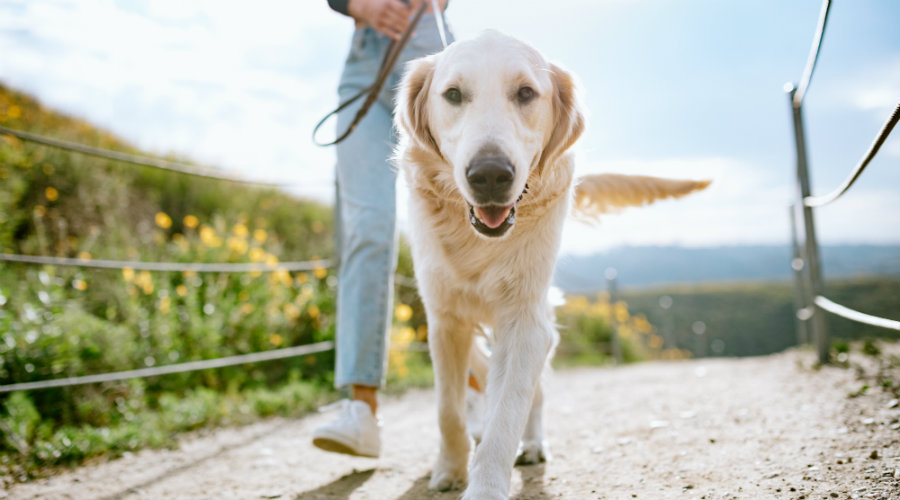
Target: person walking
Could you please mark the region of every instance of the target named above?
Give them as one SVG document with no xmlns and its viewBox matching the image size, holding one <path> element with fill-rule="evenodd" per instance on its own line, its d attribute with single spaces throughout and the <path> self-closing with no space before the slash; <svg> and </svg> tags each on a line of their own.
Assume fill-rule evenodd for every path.
<svg viewBox="0 0 900 500">
<path fill-rule="evenodd" d="M 313 432 L 313 445 L 328 451 L 371 457 L 379 457 L 381 446 L 377 393 L 385 383 L 389 337 L 393 305 L 393 280 L 397 259 L 396 199 L 396 170 L 389 161 L 396 142 L 396 134 L 392 126 L 392 113 L 396 87 L 407 61 L 441 51 L 443 46 L 434 15 L 429 6 L 402 51 L 375 103 L 349 136 L 337 145 L 335 217 L 336 253 L 339 263 L 336 334 L 335 387 L 351 387 L 351 399 L 342 401 L 338 418 L 319 427 Z M 413 15 L 425 0 L 413 0 L 408 4 L 400 0 L 328 0 L 332 9 L 353 19 L 356 25 L 338 88 L 339 101 L 344 102 L 371 84 L 375 79 L 388 46 L 404 34 Z M 361 100 L 337 114 L 338 134 L 348 129 L 361 104 Z M 449 43 L 453 38 L 446 23 L 444 29 Z M 447 0 L 439 0 L 441 10 L 446 8 Z"/>
</svg>

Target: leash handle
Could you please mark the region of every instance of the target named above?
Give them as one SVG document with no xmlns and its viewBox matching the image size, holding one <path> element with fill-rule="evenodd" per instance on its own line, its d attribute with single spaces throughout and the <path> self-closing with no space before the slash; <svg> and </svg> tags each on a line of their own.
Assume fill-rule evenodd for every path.
<svg viewBox="0 0 900 500">
<path fill-rule="evenodd" d="M 422 2 L 415 14 L 408 27 L 399 40 L 393 41 L 389 44 L 374 83 L 340 104 L 337 108 L 325 115 L 314 128 L 312 134 L 312 140 L 317 146 L 324 147 L 334 145 L 346 139 L 353 131 L 377 99 L 379 94 L 391 72 L 402 50 L 408 41 L 428 5 L 426 2 Z M 346 130 L 331 142 L 321 143 L 317 138 L 318 131 L 327 120 L 364 96 L 366 96 L 366 100 L 356 114 L 353 120 Z"/>
</svg>

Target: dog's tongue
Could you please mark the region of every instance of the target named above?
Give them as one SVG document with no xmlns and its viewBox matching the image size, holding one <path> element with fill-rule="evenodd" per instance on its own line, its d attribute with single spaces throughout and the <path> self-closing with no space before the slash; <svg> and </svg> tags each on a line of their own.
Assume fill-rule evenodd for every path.
<svg viewBox="0 0 900 500">
<path fill-rule="evenodd" d="M 476 207 L 475 210 L 477 216 L 487 227 L 494 229 L 500 226 L 505 221 L 514 205 L 504 207 L 500 206 L 490 206 Z"/>
</svg>

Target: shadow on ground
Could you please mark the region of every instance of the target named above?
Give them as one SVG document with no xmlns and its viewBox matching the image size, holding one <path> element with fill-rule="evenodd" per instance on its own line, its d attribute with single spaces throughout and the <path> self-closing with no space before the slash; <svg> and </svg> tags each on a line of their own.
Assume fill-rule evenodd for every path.
<svg viewBox="0 0 900 500">
<path fill-rule="evenodd" d="M 348 498 L 374 476 L 380 469 L 368 469 L 360 471 L 355 470 L 329 483 L 297 495 L 294 500 L 339 500 Z M 514 472 L 521 475 L 522 483 L 521 489 L 510 500 L 543 500 L 553 497 L 544 488 L 545 464 L 531 466 L 517 467 Z M 428 484 L 431 473 L 427 473 L 414 481 L 407 490 L 397 496 L 395 500 L 457 500 L 462 494 L 461 490 L 440 492 L 429 489 Z"/>
</svg>

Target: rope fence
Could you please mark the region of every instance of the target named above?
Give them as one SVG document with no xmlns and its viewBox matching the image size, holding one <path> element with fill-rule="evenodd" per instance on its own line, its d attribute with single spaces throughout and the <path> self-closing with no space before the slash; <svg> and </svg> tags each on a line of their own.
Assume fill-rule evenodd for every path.
<svg viewBox="0 0 900 500">
<path fill-rule="evenodd" d="M 126 269 L 168 272 L 237 273 L 252 272 L 307 271 L 333 267 L 333 261 L 329 259 L 319 260 L 269 263 L 215 263 L 177 262 L 126 261 L 116 260 L 71 258 L 9 254 L 0 254 L 0 261 L 17 262 L 22 263 L 119 270 Z"/>
<path fill-rule="evenodd" d="M 816 31 L 804 71 L 799 85 L 787 84 L 784 89 L 788 94 L 792 116 L 796 153 L 797 202 L 791 207 L 791 237 L 795 253 L 792 263 L 795 273 L 795 284 L 797 292 L 796 309 L 798 338 L 806 340 L 806 332 L 811 331 L 820 363 L 824 364 L 829 361 L 829 339 L 823 311 L 857 322 L 893 330 L 900 331 L 900 322 L 863 313 L 833 302 L 823 296 L 823 280 L 815 228 L 813 208 L 820 207 L 835 201 L 846 193 L 873 159 L 893 129 L 900 117 L 900 103 L 895 109 L 862 159 L 838 188 L 824 196 L 812 196 L 802 112 L 803 101 L 810 84 L 816 66 L 826 27 L 830 6 L 830 0 L 823 0 Z M 802 212 L 802 246 L 798 241 L 795 211 Z"/>
<path fill-rule="evenodd" d="M 112 160 L 200 177 L 225 181 L 271 187 L 282 185 L 281 183 L 276 183 L 252 181 L 229 176 L 216 172 L 211 169 L 152 157 L 138 155 L 89 146 L 53 138 L 33 133 L 0 126 L 0 134 L 8 135 L 26 141 L 101 158 Z"/>
<path fill-rule="evenodd" d="M 287 271 L 292 272 L 308 271 L 335 267 L 332 259 L 267 263 L 230 263 L 162 262 L 71 258 L 0 253 L 0 261 L 29 264 L 78 267 L 82 268 L 170 272 L 225 273 L 269 272 Z M 297 357 L 335 349 L 332 341 L 312 344 L 219 358 L 117 372 L 4 385 L 0 386 L 0 394 L 17 391 L 28 391 L 151 377 Z M 0 134 L 15 137 L 21 140 L 100 158 L 204 178 L 268 187 L 283 186 L 283 183 L 253 181 L 225 175 L 200 166 L 84 145 L 11 128 L 0 126 Z M 428 352 L 427 343 L 415 342 L 403 347 L 390 349 L 420 352 Z M 414 278 L 396 275 L 395 282 L 398 286 L 415 289 L 417 285 Z"/>
</svg>

